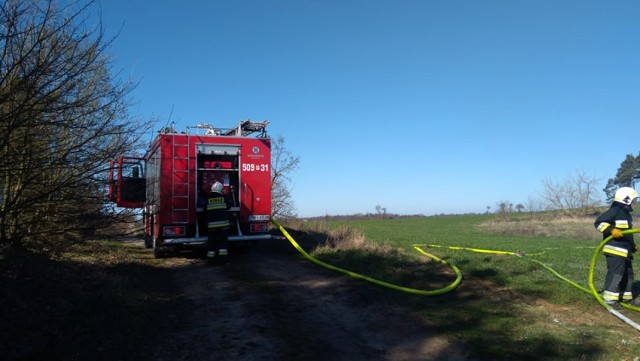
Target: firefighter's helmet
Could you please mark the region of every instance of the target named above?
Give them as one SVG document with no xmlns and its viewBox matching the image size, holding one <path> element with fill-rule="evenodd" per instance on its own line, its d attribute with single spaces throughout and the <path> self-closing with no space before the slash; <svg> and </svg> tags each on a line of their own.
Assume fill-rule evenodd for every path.
<svg viewBox="0 0 640 361">
<path fill-rule="evenodd" d="M 632 205 L 638 198 L 638 192 L 634 189 L 630 187 L 620 187 L 615 193 L 614 200 L 617 202 L 622 203 L 626 205 Z"/>
<path fill-rule="evenodd" d="M 220 193 L 222 192 L 223 186 L 220 182 L 216 181 L 212 184 L 211 188 L 211 192 L 215 192 Z"/>
</svg>

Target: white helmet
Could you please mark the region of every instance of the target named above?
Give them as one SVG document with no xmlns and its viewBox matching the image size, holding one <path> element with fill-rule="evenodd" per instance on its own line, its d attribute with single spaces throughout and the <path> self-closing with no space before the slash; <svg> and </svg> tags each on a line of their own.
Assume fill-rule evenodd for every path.
<svg viewBox="0 0 640 361">
<path fill-rule="evenodd" d="M 212 184 L 211 188 L 211 192 L 215 192 L 220 193 L 222 192 L 223 186 L 220 182 L 216 181 Z"/>
<path fill-rule="evenodd" d="M 630 187 L 621 187 L 615 192 L 614 201 L 625 204 L 626 205 L 632 205 L 634 201 L 638 199 L 638 192 L 634 189 Z"/>
</svg>

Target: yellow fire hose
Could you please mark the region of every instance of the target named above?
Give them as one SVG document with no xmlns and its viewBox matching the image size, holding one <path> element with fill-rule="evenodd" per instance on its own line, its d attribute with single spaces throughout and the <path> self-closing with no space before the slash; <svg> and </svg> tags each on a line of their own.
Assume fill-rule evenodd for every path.
<svg viewBox="0 0 640 361">
<path fill-rule="evenodd" d="M 438 247 L 451 249 L 456 250 L 464 250 L 478 253 L 493 254 L 511 255 L 520 257 L 524 257 L 525 253 L 520 251 L 512 252 L 506 251 L 492 250 L 472 248 L 453 246 L 443 246 L 430 244 L 426 247 L 434 248 L 438 248 Z M 565 281 L 575 287 L 587 293 L 591 293 L 591 291 L 586 288 L 563 276 L 556 271 L 552 268 L 539 261 L 529 257 L 525 257 L 529 260 L 533 262 L 538 264 L 552 273 L 552 274 L 560 279 Z"/>
<path fill-rule="evenodd" d="M 462 277 L 460 270 L 454 265 L 432 255 L 428 255 L 430 258 L 447 265 L 453 269 L 456 275 L 456 279 L 450 284 L 442 288 L 434 290 L 423 290 L 399 286 L 375 279 L 350 271 L 340 268 L 331 265 L 316 259 L 303 250 L 288 232 L 276 221 L 272 220 L 273 223 L 299 252 L 306 258 L 312 262 L 331 270 L 343 273 L 355 278 L 364 280 L 381 286 L 400 291 L 414 294 L 430 296 L 439 295 L 452 291 L 460 284 Z"/>
<path fill-rule="evenodd" d="M 640 325 L 625 316 L 604 302 L 594 285 L 594 271 L 598 258 L 604 247 L 613 237 L 609 237 L 603 240 L 596 249 L 592 258 L 589 271 L 589 289 L 588 289 L 565 277 L 560 274 L 552 268 L 539 261 L 529 257 L 525 257 L 524 252 L 518 251 L 514 252 L 453 246 L 444 246 L 432 244 L 421 245 L 417 244 L 411 245 L 420 253 L 441 263 L 448 265 L 456 273 L 456 278 L 452 283 L 445 287 L 434 290 L 423 290 L 399 286 L 382 281 L 331 265 L 316 259 L 306 252 L 280 224 L 273 218 L 272 222 L 295 248 L 307 259 L 325 268 L 343 273 L 355 278 L 364 280 L 381 286 L 400 291 L 415 294 L 429 296 L 440 295 L 452 291 L 460 285 L 462 279 L 462 275 L 459 269 L 454 265 L 424 251 L 421 247 L 438 248 L 446 248 L 454 250 L 464 250 L 478 253 L 510 255 L 526 258 L 546 269 L 558 278 L 570 284 L 580 290 L 593 295 L 599 303 L 603 306 L 611 313 L 640 332 Z M 636 311 L 640 311 L 640 308 L 621 303 L 623 307 Z M 622 234 L 635 233 L 640 233 L 640 229 L 631 229 L 626 231 L 622 231 Z"/>
<path fill-rule="evenodd" d="M 590 266 L 589 273 L 589 287 L 592 294 L 601 305 L 605 307 L 608 311 L 626 323 L 633 327 L 640 332 L 640 325 L 637 323 L 631 320 L 618 311 L 614 309 L 609 305 L 605 303 L 603 299 L 599 294 L 594 285 L 593 278 L 594 280 L 594 273 L 595 267 L 598 257 L 607 243 L 612 239 L 611 235 L 600 243 L 593 255 Z M 624 303 L 619 303 L 624 307 L 636 311 L 640 311 L 640 308 L 629 305 Z M 640 229 L 629 229 L 631 230 L 622 231 L 621 234 L 636 233 L 640 233 Z"/>
</svg>

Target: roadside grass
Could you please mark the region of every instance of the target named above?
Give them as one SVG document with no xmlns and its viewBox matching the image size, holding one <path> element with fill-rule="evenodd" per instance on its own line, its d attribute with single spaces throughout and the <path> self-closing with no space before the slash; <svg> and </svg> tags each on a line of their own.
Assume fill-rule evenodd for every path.
<svg viewBox="0 0 640 361">
<path fill-rule="evenodd" d="M 593 219 L 528 219 L 526 215 L 517 215 L 516 219 L 501 220 L 493 214 L 363 220 L 348 220 L 298 223 L 291 226 L 302 236 L 307 232 L 317 235 L 326 234 L 325 242 L 319 242 L 311 254 L 327 263 L 383 281 L 414 288 L 435 289 L 449 284 L 454 278 L 453 272 L 442 264 L 428 260 L 413 249 L 414 244 L 422 244 L 424 250 L 456 265 L 463 274 L 463 283 L 455 291 L 436 297 L 415 296 L 389 291 L 388 296 L 399 302 L 410 304 L 417 312 L 441 331 L 470 346 L 472 356 L 479 359 L 558 360 L 640 360 L 640 333 L 609 313 L 595 301 L 592 295 L 558 278 L 534 260 L 538 261 L 587 290 L 591 258 L 602 237 L 593 229 Z M 524 256 L 486 254 L 448 248 L 459 247 L 524 253 Z M 606 269 L 603 257 L 598 257 L 594 280 L 597 290 L 603 283 Z M 626 310 L 623 314 L 640 323 L 640 314 Z M 635 283 L 634 294 L 640 293 L 640 283 Z"/>
<path fill-rule="evenodd" d="M 149 254 L 138 247 L 127 247 L 126 242 L 102 240 L 76 245 L 54 256 L 25 251 L 4 255 L 0 260 L 0 287 L 3 291 L 0 300 L 0 354 L 4 360 L 100 360 L 149 359 L 154 346 L 150 336 L 166 325 L 167 315 L 178 299 L 174 296 L 170 270 L 154 266 Z"/>
</svg>

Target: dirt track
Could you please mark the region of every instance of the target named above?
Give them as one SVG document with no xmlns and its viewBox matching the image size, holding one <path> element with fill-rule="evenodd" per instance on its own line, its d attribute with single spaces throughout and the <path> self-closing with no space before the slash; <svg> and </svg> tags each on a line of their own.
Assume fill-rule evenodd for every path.
<svg viewBox="0 0 640 361">
<path fill-rule="evenodd" d="M 225 264 L 212 265 L 197 257 L 176 257 L 163 260 L 163 265 L 174 269 L 175 282 L 181 287 L 181 295 L 185 300 L 184 307 L 167 316 L 176 327 L 156 336 L 166 341 L 159 345 L 155 356 L 157 360 L 390 360 L 467 360 L 461 346 L 433 332 L 428 321 L 391 302 L 378 287 L 322 268 L 301 257 L 287 242 L 275 240 L 261 243 L 246 254 L 231 255 Z"/>
</svg>

